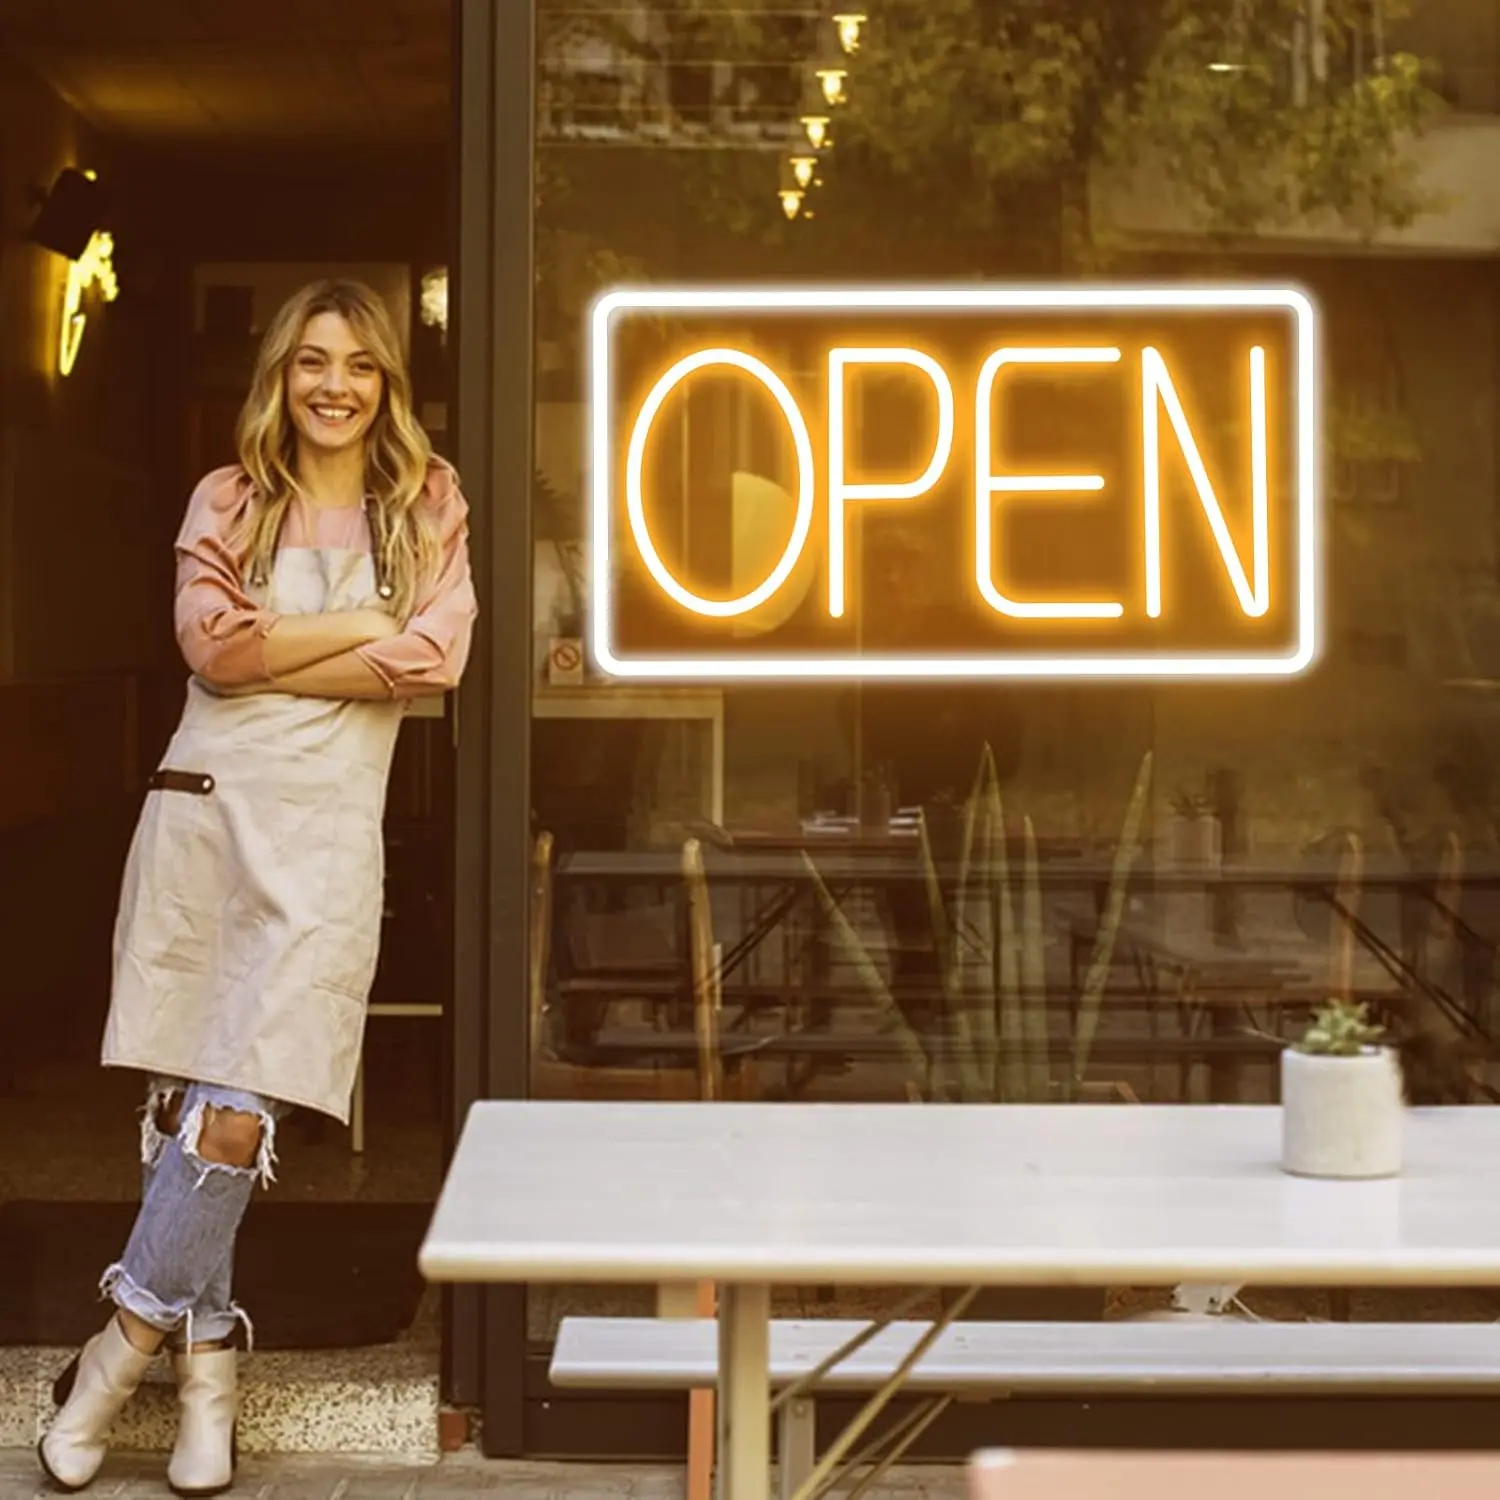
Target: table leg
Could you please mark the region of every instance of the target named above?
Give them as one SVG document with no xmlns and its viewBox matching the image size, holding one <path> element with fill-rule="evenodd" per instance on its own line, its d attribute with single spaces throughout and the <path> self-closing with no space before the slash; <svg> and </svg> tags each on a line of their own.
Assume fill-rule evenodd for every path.
<svg viewBox="0 0 1500 1500">
<path fill-rule="evenodd" d="M 770 1295 L 768 1286 L 728 1284 L 721 1288 L 718 1317 L 719 1398 L 717 1500 L 770 1500 L 770 1440 L 771 1428 L 769 1374 Z"/>
</svg>

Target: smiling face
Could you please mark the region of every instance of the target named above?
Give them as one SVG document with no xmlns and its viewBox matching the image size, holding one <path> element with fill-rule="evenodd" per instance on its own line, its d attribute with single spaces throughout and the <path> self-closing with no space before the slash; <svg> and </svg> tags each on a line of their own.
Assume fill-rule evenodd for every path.
<svg viewBox="0 0 1500 1500">
<path fill-rule="evenodd" d="M 385 378 L 374 356 L 362 345 L 349 323 L 336 312 L 323 312 L 309 319 L 285 373 L 288 411 L 301 442 L 325 454 L 344 451 L 363 442 L 379 411 Z"/>
</svg>

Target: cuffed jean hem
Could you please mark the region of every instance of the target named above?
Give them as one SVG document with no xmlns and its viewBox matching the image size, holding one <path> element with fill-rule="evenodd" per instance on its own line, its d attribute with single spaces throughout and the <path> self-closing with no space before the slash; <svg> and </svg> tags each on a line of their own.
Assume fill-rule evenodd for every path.
<svg viewBox="0 0 1500 1500">
<path fill-rule="evenodd" d="M 100 1282 L 100 1293 L 118 1308 L 130 1313 L 157 1331 L 169 1336 L 169 1343 L 179 1343 L 170 1336 L 181 1332 L 181 1344 L 221 1342 L 231 1337 L 244 1316 L 235 1309 L 222 1314 L 195 1314 L 191 1306 L 166 1304 L 132 1279 L 121 1263 L 117 1262 L 106 1270 Z"/>
</svg>

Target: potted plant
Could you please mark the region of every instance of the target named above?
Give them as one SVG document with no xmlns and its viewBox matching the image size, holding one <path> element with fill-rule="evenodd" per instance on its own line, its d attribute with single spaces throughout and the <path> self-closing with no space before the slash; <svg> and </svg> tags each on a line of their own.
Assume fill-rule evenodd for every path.
<svg viewBox="0 0 1500 1500">
<path fill-rule="evenodd" d="M 1316 1011 L 1302 1039 L 1282 1051 L 1282 1165 L 1288 1173 L 1315 1178 L 1360 1179 L 1391 1177 L 1400 1173 L 1405 1104 L 1400 1064 L 1393 1048 L 1384 1044 L 1384 1028 L 1370 1021 L 1365 1004 L 1334 997 Z"/>
<path fill-rule="evenodd" d="M 1197 793 L 1181 790 L 1171 798 L 1170 846 L 1173 861 L 1177 866 L 1195 868 L 1213 868 L 1222 863 L 1221 827 L 1212 800 Z"/>
</svg>

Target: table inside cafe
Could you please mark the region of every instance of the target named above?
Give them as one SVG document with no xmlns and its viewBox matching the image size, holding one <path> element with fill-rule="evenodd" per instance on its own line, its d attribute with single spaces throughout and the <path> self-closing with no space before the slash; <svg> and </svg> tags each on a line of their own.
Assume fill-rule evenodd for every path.
<svg viewBox="0 0 1500 1500">
<path fill-rule="evenodd" d="M 1328 982 L 1331 936 L 1348 932 L 1354 990 L 1379 1004 L 1433 1004 L 1486 1054 L 1493 1045 L 1424 954 L 1425 938 L 1448 912 L 1447 870 L 1367 862 L 1360 873 L 1361 900 L 1350 908 L 1337 861 L 1310 856 L 1297 860 L 1236 860 L 1198 867 L 1140 862 L 1131 876 L 1130 899 L 1114 943 L 1123 977 L 1110 991 L 1114 1008 L 1138 1004 L 1149 1028 L 1149 1041 L 1110 1035 L 1097 1039 L 1099 1060 L 1123 1067 L 1150 1061 L 1183 1070 L 1197 1060 L 1227 1058 L 1226 1067 L 1265 1052 L 1260 1035 L 1222 1036 L 1199 1024 L 1191 1037 L 1158 1036 L 1156 1016 L 1191 994 L 1213 1009 L 1259 1007 L 1254 1026 L 1274 1030 L 1278 1009 L 1309 1003 Z M 871 899 L 880 914 L 891 894 L 903 890 L 921 928 L 929 919 L 917 838 L 905 830 L 897 837 L 802 835 L 794 839 L 752 836 L 703 845 L 705 876 L 724 899 L 718 903 L 719 977 L 731 1029 L 738 1031 L 751 1014 L 785 1015 L 780 1031 L 759 1034 L 762 1056 L 786 1060 L 789 1080 L 805 1080 L 851 1056 L 889 1058 L 878 1037 L 854 1036 L 834 1016 L 852 1017 L 865 998 L 857 986 L 820 975 L 809 933 L 823 924 L 813 871 L 836 902 Z M 1047 929 L 1068 946 L 1069 974 L 1057 976 L 1057 994 L 1077 994 L 1115 869 L 1098 850 L 1063 847 L 1045 854 L 1040 873 Z M 681 880 L 681 855 L 674 849 L 565 852 L 557 862 L 559 889 L 620 901 L 674 902 Z M 686 945 L 668 918 L 657 972 L 644 983 L 564 975 L 559 980 L 558 1001 L 567 1011 L 575 990 L 588 995 L 658 992 L 666 999 L 687 993 Z M 613 1060 L 669 1055 L 676 1033 L 605 1022 L 589 1041 Z M 1269 909 L 1275 914 L 1249 934 L 1219 931 L 1209 912 Z M 1500 867 L 1470 859 L 1461 872 L 1465 892 L 1493 892 L 1500 884 Z M 958 881 L 957 861 L 939 856 L 935 866 L 947 889 Z M 1173 910 L 1196 914 L 1196 925 L 1162 921 Z M 686 1053 L 697 1044 L 686 1030 L 679 1041 Z"/>
</svg>

